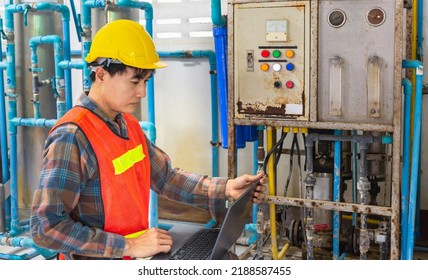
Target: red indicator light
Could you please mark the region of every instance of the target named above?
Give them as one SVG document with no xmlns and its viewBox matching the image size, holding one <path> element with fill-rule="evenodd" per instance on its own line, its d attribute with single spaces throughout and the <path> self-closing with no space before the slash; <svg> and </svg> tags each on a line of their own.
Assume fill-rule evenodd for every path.
<svg viewBox="0 0 428 280">
<path fill-rule="evenodd" d="M 261 52 L 261 56 L 265 58 L 269 57 L 270 53 L 269 50 L 264 50 Z"/>
<path fill-rule="evenodd" d="M 290 89 L 294 87 L 294 83 L 291 81 L 287 81 L 286 83 L 286 87 Z"/>
</svg>

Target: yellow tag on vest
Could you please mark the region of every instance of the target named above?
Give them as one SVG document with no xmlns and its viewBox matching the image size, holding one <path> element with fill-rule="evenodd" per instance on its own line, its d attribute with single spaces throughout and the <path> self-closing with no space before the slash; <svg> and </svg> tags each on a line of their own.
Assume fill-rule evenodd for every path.
<svg viewBox="0 0 428 280">
<path fill-rule="evenodd" d="M 135 238 L 139 236 L 140 236 L 145 233 L 148 229 L 147 229 L 145 230 L 144 230 L 134 233 L 129 234 L 124 237 L 126 238 Z"/>
<path fill-rule="evenodd" d="M 135 148 L 128 151 L 122 155 L 112 161 L 115 171 L 115 175 L 118 175 L 123 173 L 127 170 L 131 168 L 134 164 L 139 162 L 143 160 L 145 157 L 142 146 L 141 144 Z"/>
</svg>

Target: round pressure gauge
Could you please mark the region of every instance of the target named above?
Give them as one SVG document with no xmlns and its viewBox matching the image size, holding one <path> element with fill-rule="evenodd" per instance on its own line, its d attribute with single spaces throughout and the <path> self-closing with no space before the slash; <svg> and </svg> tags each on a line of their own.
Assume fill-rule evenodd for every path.
<svg viewBox="0 0 428 280">
<path fill-rule="evenodd" d="M 346 20 L 346 16 L 344 12 L 342 10 L 338 9 L 333 9 L 328 15 L 328 23 L 333 27 L 338 28 L 344 25 L 344 24 Z"/>
<path fill-rule="evenodd" d="M 378 7 L 374 7 L 376 8 L 373 8 L 368 12 L 366 17 L 369 24 L 373 26 L 379 26 L 384 23 L 386 16 L 385 11 L 382 9 Z"/>
</svg>

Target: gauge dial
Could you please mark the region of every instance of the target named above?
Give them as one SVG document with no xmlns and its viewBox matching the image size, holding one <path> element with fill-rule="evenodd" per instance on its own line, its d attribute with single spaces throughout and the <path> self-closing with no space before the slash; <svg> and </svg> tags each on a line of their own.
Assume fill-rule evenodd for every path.
<svg viewBox="0 0 428 280">
<path fill-rule="evenodd" d="M 288 40 L 287 36 L 288 30 L 288 20 L 284 19 L 285 20 L 267 20 L 266 23 L 266 41 L 275 41 L 277 42 L 282 41 L 286 42 Z"/>
<path fill-rule="evenodd" d="M 373 26 L 378 26 L 384 23 L 386 16 L 385 11 L 382 9 L 378 7 L 374 8 L 372 8 L 367 14 L 367 22 Z"/>
<path fill-rule="evenodd" d="M 332 10 L 328 15 L 328 23 L 333 27 L 337 28 L 343 26 L 346 20 L 346 16 L 344 12 L 342 10 L 336 9 L 334 10 Z"/>
</svg>

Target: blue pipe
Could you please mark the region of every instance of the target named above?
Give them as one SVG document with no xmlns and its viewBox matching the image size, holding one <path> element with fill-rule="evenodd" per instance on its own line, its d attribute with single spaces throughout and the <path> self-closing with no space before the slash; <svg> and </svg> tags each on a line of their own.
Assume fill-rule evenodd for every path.
<svg viewBox="0 0 428 280">
<path fill-rule="evenodd" d="M 81 57 L 81 55 L 82 51 L 80 50 L 71 50 L 70 53 L 72 57 L 77 57 L 75 56 Z"/>
<path fill-rule="evenodd" d="M 8 39 L 7 43 L 6 54 L 6 59 L 7 63 L 6 72 L 7 76 L 6 83 L 7 87 L 6 92 L 6 96 L 8 96 L 8 106 L 13 106 L 14 104 L 9 102 L 10 101 L 16 100 L 17 95 L 16 92 L 16 84 L 15 61 L 15 45 L 12 40 Z M 13 36 L 14 23 L 13 22 L 13 12 L 9 12 L 7 4 L 5 1 L 5 32 L 8 37 Z M 10 231 L 11 227 L 12 214 L 12 205 L 13 203 L 11 195 L 6 199 L 5 206 L 6 231 Z M 17 187 L 17 181 L 16 177 L 12 177 L 13 166 L 16 170 L 17 166 L 16 165 L 12 166 L 12 163 L 16 163 L 16 159 L 14 162 L 11 155 L 11 160 L 9 164 L 9 172 L 5 174 L 10 177 L 10 188 Z M 15 154 L 17 149 L 16 145 L 16 141 L 12 139 L 9 144 L 10 146 L 10 154 Z M 16 103 L 15 101 L 15 107 L 10 109 L 16 112 Z M 11 136 L 11 129 L 9 126 L 9 133 Z M 9 116 L 10 108 L 7 111 Z"/>
<path fill-rule="evenodd" d="M 423 48 L 424 34 L 424 11 L 424 2 L 423 0 L 419 0 L 417 1 L 418 7 L 417 26 L 417 60 L 422 62 L 423 61 L 424 52 Z M 415 230 L 415 237 L 417 240 L 420 236 L 420 215 L 416 215 Z M 421 176 L 419 176 L 417 185 L 418 187 L 418 192 L 417 196 L 420 197 L 421 188 L 420 183 Z M 417 200 L 417 204 L 416 208 L 418 213 L 420 210 L 420 200 Z M 421 166 L 421 162 L 420 163 L 419 161 L 419 166 Z M 420 161 L 421 161 L 421 157 L 420 156 Z"/>
<path fill-rule="evenodd" d="M 86 62 L 80 59 L 80 60 L 62 61 L 57 65 L 62 69 L 84 69 L 86 66 Z"/>
<path fill-rule="evenodd" d="M 11 124 L 17 127 L 17 126 L 36 127 L 41 127 L 52 128 L 57 121 L 57 119 L 53 119 L 33 118 L 21 118 L 15 117 L 10 120 L 10 124 Z"/>
<path fill-rule="evenodd" d="M 65 89 L 64 82 L 64 70 L 58 64 L 64 60 L 62 55 L 63 49 L 62 41 L 60 37 L 56 35 L 47 35 L 45 36 L 37 36 L 30 39 L 29 44 L 31 51 L 31 63 L 36 66 L 38 62 L 37 55 L 37 46 L 43 44 L 54 44 L 54 52 L 55 74 L 55 88 L 59 91 L 59 96 L 56 101 L 57 103 L 57 119 L 61 118 L 65 113 L 67 109 L 64 107 L 63 94 Z M 34 118 L 39 118 L 40 115 L 35 114 Z"/>
<path fill-rule="evenodd" d="M 340 197 L 341 175 L 341 141 L 334 141 L 334 178 L 333 197 L 333 201 L 340 202 Z M 340 216 L 339 211 L 333 211 L 333 259 L 339 259 L 340 250 L 339 246 L 340 240 Z M 342 131 L 338 130 L 334 130 L 334 135 L 341 135 Z"/>
<path fill-rule="evenodd" d="M 0 96 L 0 143 L 1 151 L 2 173 L 2 184 L 6 183 L 9 179 L 8 147 L 7 138 L 7 130 L 6 107 L 5 98 L 2 94 L 5 92 L 4 81 L 4 69 L 7 68 L 7 64 L 5 64 L 0 69 L 0 94 L 3 96 Z M 3 19 L 0 18 L 0 28 L 1 34 L 3 31 Z M 0 39 L 0 50 L 2 53 L 2 44 Z M 3 57 L 0 57 L 0 63 L 3 64 Z"/>
<path fill-rule="evenodd" d="M 258 145 L 258 140 L 256 140 L 254 141 L 253 150 L 253 174 L 257 174 L 258 170 L 259 170 L 258 165 L 257 157 Z M 252 221 L 252 222 L 255 226 L 257 223 L 257 218 L 258 208 L 259 210 L 258 204 L 253 204 Z M 256 233 L 257 235 L 257 231 L 256 229 Z"/>
<path fill-rule="evenodd" d="M 346 256 L 347 258 L 347 253 L 344 252 L 338 259 L 339 260 L 345 260 Z"/>
<path fill-rule="evenodd" d="M 70 3 L 73 17 L 75 25 L 77 37 L 78 37 L 78 41 L 81 42 L 81 32 L 82 32 L 79 19 L 78 18 L 74 2 L 74 0 L 70 0 Z"/>
<path fill-rule="evenodd" d="M 150 190 L 149 207 L 149 227 L 159 227 L 158 218 L 158 197 L 156 193 L 152 190 Z M 145 132 L 146 135 L 151 142 L 156 143 L 156 128 L 154 124 L 150 122 L 139 122 L 141 127 Z"/>
<path fill-rule="evenodd" d="M 221 0 L 211 0 L 211 16 L 214 26 L 219 27 L 225 27 L 226 25 L 226 17 L 221 15 Z"/>
<path fill-rule="evenodd" d="M 8 114 L 9 124 L 10 146 L 10 173 L 11 179 L 10 188 L 11 210 L 11 225 L 10 232 L 11 236 L 16 236 L 20 233 L 19 228 L 18 198 L 18 188 L 17 184 L 18 176 L 17 171 L 18 167 L 17 160 L 17 138 L 16 136 L 17 132 L 17 128 L 10 122 L 17 114 L 17 110 L 16 99 L 9 99 L 8 101 L 9 109 Z"/>
<path fill-rule="evenodd" d="M 84 39 L 82 45 L 82 49 L 81 56 L 83 61 L 89 52 L 91 44 L 91 31 L 92 27 L 91 18 L 91 8 L 104 8 L 106 3 L 102 0 L 90 0 L 82 2 L 82 23 L 83 33 Z M 84 67 L 83 72 L 83 91 L 89 91 L 91 85 L 90 74 L 90 70 L 86 67 Z"/>
<path fill-rule="evenodd" d="M 13 13 L 26 13 L 32 8 L 38 11 L 57 11 L 62 12 L 64 45 L 64 59 L 69 61 L 70 57 L 69 18 L 68 6 L 50 3 L 36 3 L 34 8 L 27 4 L 21 4 L 13 5 L 8 3 L 5 7 L 5 11 L 6 33 L 13 33 L 14 29 Z M 11 220 L 10 233 L 13 237 L 20 233 L 19 223 L 18 206 L 17 165 L 17 138 L 16 140 L 17 128 L 11 122 L 9 126 L 10 144 L 10 170 L 11 181 L 10 185 L 11 213 Z M 9 121 L 17 116 L 17 107 L 16 100 L 17 96 L 16 91 L 15 54 L 15 46 L 12 40 L 8 40 L 6 56 L 7 56 L 8 65 L 7 70 L 7 94 L 9 97 L 8 103 L 9 107 L 8 116 Z M 66 72 L 66 98 L 71 105 L 71 71 Z"/>
<path fill-rule="evenodd" d="M 220 113 L 219 117 L 220 119 L 220 125 L 222 144 L 222 148 L 228 148 L 228 89 L 227 66 L 227 27 L 217 28 L 213 28 L 215 49 L 217 64 L 218 92 L 219 105 Z M 245 131 L 246 127 L 241 125 L 235 126 L 236 140 L 236 148 L 245 148 L 246 145 L 245 140 Z"/>
<path fill-rule="evenodd" d="M 212 218 L 202 227 L 207 228 L 212 228 L 216 226 L 218 224 L 216 220 Z"/>
<path fill-rule="evenodd" d="M 63 31 L 63 38 L 64 60 L 68 61 L 71 59 L 70 40 L 70 13 L 69 8 L 65 5 L 53 3 L 42 2 L 37 4 L 33 7 L 38 11 L 53 11 L 62 13 Z M 65 110 L 60 108 L 56 111 L 63 111 L 62 115 L 66 111 L 70 110 L 72 107 L 72 92 L 71 73 L 71 69 L 65 69 Z"/>
<path fill-rule="evenodd" d="M 156 142 L 156 128 L 153 123 L 149 122 L 140 121 L 139 123 L 141 127 L 144 131 L 149 140 L 154 143 Z"/>
<path fill-rule="evenodd" d="M 402 166 L 401 209 L 401 249 L 401 259 L 405 259 L 407 244 L 408 217 L 409 189 L 409 177 L 410 161 L 409 163 L 410 155 L 410 124 L 411 126 L 410 118 L 411 104 L 412 84 L 409 79 L 403 78 L 402 81 L 402 85 L 404 88 L 404 114 L 403 129 L 404 127 L 403 136 L 403 162 Z"/>
<path fill-rule="evenodd" d="M 57 252 L 48 249 L 42 248 L 36 245 L 31 238 L 27 237 L 10 237 L 9 235 L 5 234 L 0 234 L 0 240 L 3 240 L 0 244 L 1 245 L 5 246 L 3 245 L 14 247 L 19 247 L 32 248 L 36 250 L 37 252 L 38 253 L 34 255 L 38 255 L 39 254 L 46 258 L 51 258 L 57 254 Z M 12 255 L 2 254 L 1 253 L 0 258 L 9 259 L 15 259 L 19 260 L 31 258 L 28 254 L 18 255 Z"/>
<path fill-rule="evenodd" d="M 403 68 L 415 68 L 416 76 L 415 101 L 414 114 L 414 133 L 412 146 L 413 148 L 411 166 L 411 174 L 409 208 L 409 214 L 407 234 L 407 246 L 406 259 L 413 260 L 414 240 L 415 239 L 414 232 L 416 211 L 418 187 L 417 189 L 420 173 L 420 161 L 421 139 L 422 115 L 422 94 L 423 72 L 423 65 L 420 61 L 414 60 L 403 60 L 402 65 Z"/>
</svg>

